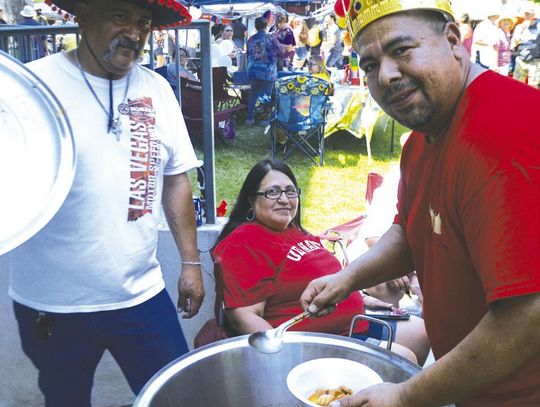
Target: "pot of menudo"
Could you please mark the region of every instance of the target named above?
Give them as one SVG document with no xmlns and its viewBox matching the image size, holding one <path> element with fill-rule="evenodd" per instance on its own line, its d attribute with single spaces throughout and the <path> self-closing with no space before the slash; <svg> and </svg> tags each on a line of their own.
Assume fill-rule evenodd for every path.
<svg viewBox="0 0 540 407">
<path fill-rule="evenodd" d="M 420 367 L 392 352 L 355 339 L 327 334 L 296 332 L 286 332 L 284 338 L 285 344 L 280 352 L 272 354 L 261 353 L 250 346 L 246 335 L 217 342 L 195 350 L 172 362 L 159 371 L 145 386 L 135 401 L 134 407 L 209 407 L 213 406 L 226 407 L 248 406 L 253 407 L 299 407 L 305 405 L 290 393 L 287 387 L 287 376 L 294 367 L 305 361 L 320 358 L 340 358 L 358 362 L 369 367 L 379 374 L 383 381 L 396 383 L 404 381 L 420 371 Z"/>
</svg>

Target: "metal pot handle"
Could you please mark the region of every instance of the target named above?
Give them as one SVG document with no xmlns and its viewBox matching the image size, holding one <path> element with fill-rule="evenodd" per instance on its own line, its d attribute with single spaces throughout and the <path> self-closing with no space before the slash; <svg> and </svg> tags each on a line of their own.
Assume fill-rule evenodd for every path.
<svg viewBox="0 0 540 407">
<path fill-rule="evenodd" d="M 388 322 L 362 314 L 359 314 L 354 316 L 351 322 L 348 337 L 352 337 L 355 325 L 358 320 L 366 320 L 375 323 L 382 324 L 384 328 L 388 329 L 389 338 L 387 341 L 387 349 L 390 350 L 393 342 L 394 334 L 394 330 L 392 326 Z"/>
</svg>

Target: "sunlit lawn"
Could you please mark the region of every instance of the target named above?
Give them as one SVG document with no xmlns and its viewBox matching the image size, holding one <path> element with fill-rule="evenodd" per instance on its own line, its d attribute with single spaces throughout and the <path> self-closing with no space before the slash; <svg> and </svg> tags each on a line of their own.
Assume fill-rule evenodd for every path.
<svg viewBox="0 0 540 407">
<path fill-rule="evenodd" d="M 367 153 L 365 140 L 356 138 L 346 132 L 335 133 L 326 140 L 325 162 L 323 167 L 314 166 L 309 159 L 297 152 L 286 161 L 294 171 L 302 191 L 301 201 L 302 207 L 302 223 L 305 228 L 314 233 L 318 233 L 328 228 L 359 216 L 365 209 L 365 195 L 367 175 L 371 171 L 384 175 L 391 166 L 398 163 L 401 150 L 398 137 L 407 130 L 396 124 L 394 146 L 394 153 L 390 152 L 391 124 L 383 134 L 384 118 L 376 126 L 372 140 L 372 164 L 368 163 Z M 239 117 L 236 138 L 232 140 L 227 140 L 225 144 L 216 139 L 215 152 L 215 167 L 216 199 L 217 205 L 223 199 L 227 200 L 229 212 L 233 206 L 242 183 L 251 167 L 259 160 L 269 156 L 269 136 L 263 134 L 263 128 L 256 126 L 249 127 L 242 125 L 244 117 Z"/>
</svg>

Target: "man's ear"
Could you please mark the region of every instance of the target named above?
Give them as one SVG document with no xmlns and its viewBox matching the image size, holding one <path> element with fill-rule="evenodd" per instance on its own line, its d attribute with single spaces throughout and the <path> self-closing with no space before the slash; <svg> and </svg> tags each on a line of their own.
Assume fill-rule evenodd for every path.
<svg viewBox="0 0 540 407">
<path fill-rule="evenodd" d="M 444 35 L 450 46 L 452 51 L 457 59 L 463 59 L 463 53 L 465 50 L 461 40 L 461 33 L 457 24 L 453 22 L 448 22 L 444 29 Z"/>
<path fill-rule="evenodd" d="M 78 24 L 82 31 L 87 25 L 89 20 L 90 14 L 90 9 L 87 3 L 82 2 L 78 2 L 80 3 L 77 3 L 74 10 L 74 14 L 76 15 Z"/>
</svg>

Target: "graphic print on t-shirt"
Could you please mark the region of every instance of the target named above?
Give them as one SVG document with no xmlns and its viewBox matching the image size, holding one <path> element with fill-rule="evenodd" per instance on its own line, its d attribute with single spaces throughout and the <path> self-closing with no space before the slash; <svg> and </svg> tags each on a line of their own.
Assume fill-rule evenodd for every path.
<svg viewBox="0 0 540 407">
<path fill-rule="evenodd" d="M 128 213 L 128 221 L 135 221 L 146 214 L 151 213 L 156 197 L 156 189 L 158 172 L 160 160 L 161 141 L 155 136 L 155 110 L 149 97 L 133 100 L 128 100 L 129 111 L 125 112 L 129 115 L 130 131 L 130 189 Z"/>
<path fill-rule="evenodd" d="M 304 255 L 315 250 L 319 250 L 323 249 L 322 245 L 318 242 L 306 239 L 302 242 L 297 243 L 297 245 L 293 245 L 287 254 L 287 258 L 294 261 L 300 261 Z"/>
<path fill-rule="evenodd" d="M 432 229 L 435 234 L 440 235 L 442 234 L 442 230 L 441 219 L 440 213 L 434 211 L 430 204 L 429 209 L 429 210 L 431 221 Z"/>
</svg>

